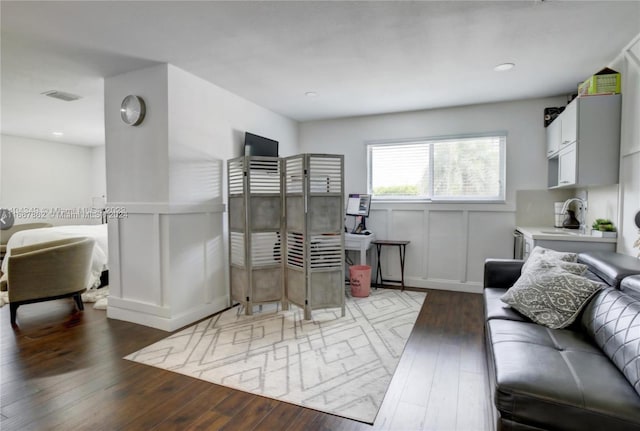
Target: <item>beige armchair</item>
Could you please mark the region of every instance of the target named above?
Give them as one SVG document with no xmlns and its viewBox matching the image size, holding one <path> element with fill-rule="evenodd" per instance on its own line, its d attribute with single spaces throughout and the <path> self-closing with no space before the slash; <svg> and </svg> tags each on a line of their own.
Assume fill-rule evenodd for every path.
<svg viewBox="0 0 640 431">
<path fill-rule="evenodd" d="M 14 225 L 8 229 L 0 230 L 0 260 L 3 258 L 6 252 L 6 247 L 9 240 L 11 236 L 15 233 L 19 231 L 39 228 L 52 227 L 52 224 L 48 223 L 25 223 L 23 224 L 18 224 Z"/>
<path fill-rule="evenodd" d="M 91 238 L 81 237 L 57 240 L 12 249 L 11 254 L 8 258 L 7 285 L 12 327 L 16 324 L 17 309 L 20 305 L 68 297 L 73 297 L 78 309 L 84 310 L 81 295 L 86 289 L 90 273 L 92 254 L 95 241 Z"/>
</svg>

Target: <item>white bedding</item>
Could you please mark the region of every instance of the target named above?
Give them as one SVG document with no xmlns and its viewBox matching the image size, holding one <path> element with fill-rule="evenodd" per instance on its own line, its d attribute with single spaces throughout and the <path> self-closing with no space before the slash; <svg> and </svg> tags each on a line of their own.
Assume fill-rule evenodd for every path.
<svg viewBox="0 0 640 431">
<path fill-rule="evenodd" d="M 2 278 L 6 277 L 9 256 L 12 248 L 61 239 L 76 237 L 90 237 L 95 239 L 91 270 L 91 275 L 87 289 L 97 287 L 100 283 L 100 276 L 102 272 L 108 268 L 108 247 L 107 224 L 101 224 L 97 225 L 73 225 L 24 230 L 17 232 L 11 236 L 7 244 L 6 255 L 2 262 L 1 270 L 4 274 Z"/>
</svg>

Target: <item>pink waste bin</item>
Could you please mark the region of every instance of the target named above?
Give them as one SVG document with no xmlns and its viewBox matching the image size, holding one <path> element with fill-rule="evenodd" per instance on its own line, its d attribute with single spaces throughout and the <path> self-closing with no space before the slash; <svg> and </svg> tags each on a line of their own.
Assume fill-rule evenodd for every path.
<svg viewBox="0 0 640 431">
<path fill-rule="evenodd" d="M 370 293 L 371 279 L 371 267 L 367 265 L 356 265 L 349 267 L 350 275 L 351 295 L 354 297 L 368 297 Z"/>
</svg>

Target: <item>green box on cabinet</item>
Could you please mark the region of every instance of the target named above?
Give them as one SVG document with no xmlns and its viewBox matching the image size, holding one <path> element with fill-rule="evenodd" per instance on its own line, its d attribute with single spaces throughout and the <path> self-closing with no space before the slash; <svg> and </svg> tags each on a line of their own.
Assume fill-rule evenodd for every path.
<svg viewBox="0 0 640 431">
<path fill-rule="evenodd" d="M 609 68 L 604 68 L 584 81 L 578 88 L 578 95 L 591 95 L 607 93 L 619 94 L 621 91 L 621 74 Z"/>
</svg>

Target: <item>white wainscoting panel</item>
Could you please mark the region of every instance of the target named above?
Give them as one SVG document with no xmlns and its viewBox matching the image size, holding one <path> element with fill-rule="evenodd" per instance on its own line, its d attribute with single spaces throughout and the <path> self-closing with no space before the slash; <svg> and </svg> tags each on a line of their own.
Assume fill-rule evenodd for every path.
<svg viewBox="0 0 640 431">
<path fill-rule="evenodd" d="M 222 226 L 222 214 L 181 214 L 172 216 L 167 222 L 170 226 L 169 232 L 170 243 L 168 260 L 172 268 L 168 277 L 170 287 L 169 291 L 172 307 L 176 313 L 181 313 L 205 303 L 210 303 L 217 298 L 226 297 L 227 293 L 223 263 L 226 259 L 224 251 L 221 231 L 216 232 L 213 226 Z M 192 269 L 199 268 L 198 272 Z"/>
<path fill-rule="evenodd" d="M 462 273 L 464 269 L 466 261 L 466 250 L 463 250 L 463 242 L 466 238 L 466 231 L 464 211 L 430 211 L 428 225 L 428 251 L 427 255 L 429 270 L 428 278 L 463 282 L 464 277 Z"/>
<path fill-rule="evenodd" d="M 160 277 L 161 273 L 160 250 L 158 240 L 159 234 L 158 214 L 129 214 L 126 219 L 119 219 L 119 236 L 121 284 L 120 297 L 157 306 L 163 306 L 162 292 L 157 288 L 161 281 Z"/>
<path fill-rule="evenodd" d="M 372 209 L 368 227 L 375 232 L 377 239 L 404 240 L 411 241 L 406 250 L 405 273 L 405 282 L 406 286 L 481 293 L 482 289 L 484 262 L 485 258 L 513 258 L 513 231 L 515 227 L 515 210 L 503 207 L 494 211 L 485 205 L 480 206 L 460 205 L 459 211 L 451 205 L 414 205 L 386 203 L 376 204 L 376 208 Z M 384 247 L 381 260 L 384 279 L 399 279 L 401 274 L 397 247 Z M 376 260 L 372 259 L 372 277 L 375 277 Z M 370 252 L 375 256 L 375 248 Z"/>
<path fill-rule="evenodd" d="M 514 241 L 513 236 L 515 224 L 515 214 L 511 212 L 469 212 L 469 222 L 467 268 L 467 279 L 472 282 L 482 283 L 484 275 L 484 261 L 488 258 L 512 258 Z"/>
<path fill-rule="evenodd" d="M 127 217 L 109 220 L 110 276 L 110 295 L 107 313 L 108 317 L 132 322 L 168 331 L 173 331 L 222 310 L 230 305 L 225 272 L 226 257 L 223 236 L 224 204 L 200 205 L 182 205 L 126 203 L 110 203 L 110 206 L 127 208 Z"/>
</svg>

